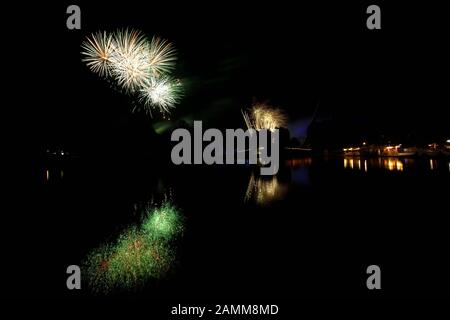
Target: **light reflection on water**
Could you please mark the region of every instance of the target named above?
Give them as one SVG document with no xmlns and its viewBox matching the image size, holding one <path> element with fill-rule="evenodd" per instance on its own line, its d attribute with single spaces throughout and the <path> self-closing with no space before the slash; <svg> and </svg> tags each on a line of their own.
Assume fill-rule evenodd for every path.
<svg viewBox="0 0 450 320">
<path fill-rule="evenodd" d="M 45 168 L 44 171 L 44 178 L 45 182 L 50 182 L 61 181 L 64 177 L 64 172 L 62 169 L 54 168 Z"/>
<path fill-rule="evenodd" d="M 253 172 L 250 177 L 250 178 L 244 200 L 244 202 L 253 202 L 259 205 L 266 205 L 271 203 L 277 200 L 283 199 L 288 189 L 288 183 L 280 182 L 276 175 L 267 177 L 256 176 Z"/>
<path fill-rule="evenodd" d="M 173 244 L 175 240 L 184 231 L 183 217 L 180 212 L 170 201 L 166 201 L 160 206 L 154 206 L 151 202 L 138 210 L 138 214 L 142 216 L 141 224 L 134 225 L 126 229 L 118 236 L 116 241 L 108 242 L 91 251 L 83 263 L 83 268 L 86 272 L 86 278 L 88 286 L 93 292 L 105 294 L 115 291 L 126 290 L 133 290 L 141 288 L 151 279 L 158 279 L 167 273 L 175 260 L 175 254 L 176 250 Z"/>
<path fill-rule="evenodd" d="M 280 169 L 277 175 L 273 176 L 263 176 L 253 173 L 250 176 L 244 199 L 244 202 L 251 202 L 262 206 L 271 204 L 277 201 L 283 200 L 291 190 L 291 186 L 310 187 L 314 179 L 311 175 L 311 171 L 318 172 L 326 172 L 327 176 L 343 169 L 346 172 L 354 171 L 366 174 L 370 172 L 388 172 L 406 174 L 413 172 L 432 173 L 447 174 L 444 168 L 448 165 L 448 170 L 450 173 L 450 163 L 443 159 L 410 158 L 396 157 L 383 157 L 373 158 L 351 157 L 346 157 L 342 158 L 318 159 L 306 158 L 290 159 L 285 162 L 288 174 Z M 284 180 L 279 178 L 284 176 Z"/>
<path fill-rule="evenodd" d="M 398 159 L 389 158 L 387 159 L 383 159 L 383 165 L 382 167 L 387 169 L 390 171 L 403 171 L 404 167 L 404 166 L 402 161 Z"/>
<path fill-rule="evenodd" d="M 371 169 L 377 168 L 386 170 L 391 171 L 404 171 L 404 168 L 414 166 L 414 159 L 406 159 L 395 158 L 391 157 L 387 158 L 364 159 L 351 157 L 344 157 L 343 162 L 343 167 L 346 169 L 362 170 L 361 171 L 367 172 Z"/>
<path fill-rule="evenodd" d="M 391 157 L 368 158 L 366 159 L 358 157 L 344 157 L 342 161 L 344 169 L 360 170 L 361 171 L 367 172 L 373 169 L 383 169 L 387 171 L 400 172 L 407 170 L 436 171 L 445 168 L 446 160 L 432 158 L 430 159 L 423 159 Z M 450 173 L 450 162 L 448 162 L 448 170 Z"/>
<path fill-rule="evenodd" d="M 359 158 L 344 158 L 344 168 L 348 168 L 361 170 L 362 166 L 361 165 L 361 159 Z M 365 161 L 364 166 L 365 171 L 367 171 L 367 164 Z"/>
<path fill-rule="evenodd" d="M 286 164 L 290 167 L 294 169 L 304 167 L 310 166 L 312 163 L 312 158 L 300 158 L 296 159 L 290 159 L 286 161 Z"/>
<path fill-rule="evenodd" d="M 430 170 L 435 170 L 437 169 L 438 163 L 436 159 L 430 159 L 429 162 L 430 166 Z"/>
<path fill-rule="evenodd" d="M 424 158 L 346 158 L 336 157 L 328 159 L 304 158 L 288 160 L 281 167 L 278 176 L 262 177 L 258 175 L 259 168 L 254 168 L 254 175 L 249 171 L 234 171 L 222 177 L 226 183 L 219 179 L 214 180 L 207 174 L 196 176 L 175 172 L 173 180 L 159 173 L 145 176 L 146 184 L 135 178 L 131 179 L 117 174 L 116 168 L 107 171 L 108 175 L 84 167 L 73 169 L 64 167 L 64 173 L 58 168 L 40 167 L 37 175 L 42 183 L 49 180 L 49 184 L 58 183 L 63 176 L 64 188 L 60 190 L 56 188 L 47 188 L 50 192 L 41 193 L 50 201 L 58 201 L 58 205 L 49 205 L 59 220 L 60 208 L 68 208 L 64 213 L 68 222 L 75 213 L 81 212 L 81 222 L 70 228 L 68 232 L 55 233 L 66 242 L 74 241 L 72 246 L 81 246 L 80 252 L 90 252 L 98 247 L 101 251 L 106 232 L 113 228 L 119 230 L 112 235 L 113 242 L 107 242 L 110 248 L 102 258 L 94 271 L 99 269 L 107 276 L 106 284 L 99 276 L 100 288 L 104 284 L 109 288 L 121 287 L 123 283 L 134 288 L 136 281 L 146 283 L 148 275 L 151 284 L 161 274 L 160 270 L 174 270 L 178 263 L 172 263 L 172 257 L 179 257 L 178 253 L 165 251 L 166 246 L 153 247 L 153 243 L 146 242 L 142 248 L 141 220 L 136 221 L 136 233 L 125 233 L 118 247 L 115 235 L 122 234 L 122 209 L 127 207 L 149 189 L 156 193 L 160 186 L 152 181 L 149 188 L 146 180 L 163 181 L 163 185 L 173 185 L 180 194 L 186 194 L 183 203 L 186 211 L 194 217 L 199 208 L 219 210 L 209 204 L 226 202 L 225 210 L 237 204 L 241 205 L 244 197 L 258 205 L 275 204 L 277 209 L 272 211 L 280 216 L 279 222 L 284 213 L 308 214 L 307 209 L 314 206 L 319 211 L 322 205 L 333 214 L 336 201 L 326 201 L 337 194 L 335 200 L 341 195 L 357 202 L 363 208 L 369 203 L 379 203 L 378 187 L 386 182 L 394 182 L 394 188 L 388 188 L 385 194 L 390 195 L 392 191 L 402 190 L 406 185 L 406 190 L 414 195 L 419 194 L 419 190 L 425 194 L 424 199 L 439 199 L 443 193 L 438 191 L 438 197 L 432 198 L 426 191 L 437 184 L 422 183 L 442 180 L 427 180 L 401 179 L 410 172 L 433 173 L 429 175 L 435 177 L 437 172 L 450 176 L 450 160 L 443 158 L 434 159 Z M 223 210 L 216 220 L 205 219 L 210 225 L 198 222 L 202 217 L 189 220 L 194 224 L 196 232 L 221 223 L 227 211 Z M 199 236 L 198 241 L 190 242 L 183 254 L 200 251 L 196 245 L 213 232 L 206 231 Z M 91 225 L 95 227 L 86 227 L 87 242 L 79 245 L 77 236 L 84 225 Z M 123 272 L 123 266 L 136 272 L 131 276 Z M 106 190 L 103 196 L 96 196 L 99 186 Z M 76 197 L 58 196 L 63 192 L 74 193 Z M 198 275 L 192 271 L 183 271 L 182 276 Z M 198 183 L 199 192 L 192 192 L 193 182 Z M 391 212 L 396 212 L 403 208 L 395 204 Z M 131 188 L 130 180 L 138 183 L 139 187 Z M 213 201 L 205 201 L 207 196 L 216 195 Z M 290 218 L 278 226 L 286 224 L 293 225 Z M 145 263 L 150 264 L 150 272 L 143 268 Z M 114 265 L 114 274 L 105 272 Z M 365 179 L 373 174 L 377 175 L 377 179 Z M 209 192 L 213 185 L 220 191 Z M 142 249 L 151 248 L 144 256 Z M 79 201 L 75 207 L 71 201 L 73 199 Z M 249 209 L 245 206 L 238 206 L 236 212 L 242 208 Z M 229 234 L 227 230 L 216 234 Z M 356 198 L 355 191 L 357 196 L 363 193 L 364 197 Z M 129 172 L 130 168 L 126 167 L 122 171 Z M 235 188 L 230 193 L 229 185 Z M 99 218 L 90 218 L 97 213 Z M 106 212 L 95 212 L 100 208 Z M 400 167 L 404 169 L 400 172 L 396 169 Z M 111 221 L 103 221 L 112 216 Z M 251 210 L 260 209 L 249 206 Z M 244 216 L 253 218 L 253 214 Z M 82 279 L 88 279 L 87 273 Z M 125 253 L 132 253 L 131 257 Z M 437 187 L 430 190 L 436 191 Z M 269 221 L 273 219 L 271 214 Z"/>
</svg>

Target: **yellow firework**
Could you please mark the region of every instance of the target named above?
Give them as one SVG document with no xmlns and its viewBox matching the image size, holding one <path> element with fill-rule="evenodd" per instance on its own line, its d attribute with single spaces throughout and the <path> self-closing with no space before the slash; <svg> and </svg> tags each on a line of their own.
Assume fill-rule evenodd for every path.
<svg viewBox="0 0 450 320">
<path fill-rule="evenodd" d="M 243 112 L 244 118 L 248 127 L 256 130 L 267 129 L 271 131 L 275 130 L 277 128 L 285 127 L 287 123 L 287 118 L 284 112 L 278 108 L 274 108 L 265 104 L 255 104 L 251 109 L 249 114 Z"/>
</svg>

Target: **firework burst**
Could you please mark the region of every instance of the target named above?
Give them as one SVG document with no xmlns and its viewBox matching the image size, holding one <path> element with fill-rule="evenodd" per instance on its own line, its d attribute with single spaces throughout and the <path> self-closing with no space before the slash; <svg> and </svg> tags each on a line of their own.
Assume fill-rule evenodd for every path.
<svg viewBox="0 0 450 320">
<path fill-rule="evenodd" d="M 150 42 L 140 31 L 129 29 L 123 29 L 110 34 L 99 32 L 88 37 L 82 45 L 83 62 L 94 72 L 103 77 L 108 77 L 116 82 L 117 86 L 127 93 L 138 98 L 142 105 L 134 109 L 144 109 L 147 113 L 152 114 L 152 109 L 156 109 L 165 114 L 179 102 L 181 95 L 181 85 L 179 81 L 175 81 L 168 75 L 175 68 L 176 52 L 173 44 L 166 40 L 154 36 Z"/>
<path fill-rule="evenodd" d="M 114 36 L 114 51 L 111 57 L 112 65 L 112 73 L 120 86 L 129 92 L 135 92 L 145 81 L 150 75 L 150 66 L 148 61 L 149 51 L 148 43 L 145 41 L 145 37 L 138 31 L 125 29 L 126 30 L 118 31 Z"/>
<path fill-rule="evenodd" d="M 175 67 L 176 57 L 176 53 L 175 49 L 172 44 L 168 41 L 157 37 L 153 37 L 150 44 L 149 48 L 149 52 L 148 61 L 153 75 L 156 76 L 170 72 Z"/>
<path fill-rule="evenodd" d="M 284 112 L 280 109 L 271 107 L 267 105 L 263 104 L 257 104 L 252 107 L 249 116 L 245 111 L 243 114 L 245 120 L 248 127 L 258 130 L 265 129 L 272 131 L 278 128 L 285 127 L 287 123 L 287 118 Z"/>
<path fill-rule="evenodd" d="M 171 79 L 170 77 L 164 76 L 159 78 L 155 77 L 151 77 L 147 79 L 143 85 L 140 90 L 140 99 L 146 109 L 151 113 L 151 108 L 158 108 L 161 113 L 169 112 L 169 109 L 174 107 L 179 101 L 181 96 L 181 86 L 179 82 Z"/>
<path fill-rule="evenodd" d="M 113 37 L 105 32 L 97 32 L 86 39 L 82 44 L 82 55 L 85 56 L 81 61 L 85 62 L 92 72 L 96 73 L 103 77 L 109 76 L 110 74 L 112 64 L 111 59 L 115 51 L 115 47 L 113 41 Z"/>
</svg>

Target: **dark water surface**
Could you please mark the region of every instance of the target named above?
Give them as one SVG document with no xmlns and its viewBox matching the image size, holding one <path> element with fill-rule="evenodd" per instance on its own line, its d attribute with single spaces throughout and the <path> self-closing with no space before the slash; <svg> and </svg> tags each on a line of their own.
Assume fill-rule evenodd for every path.
<svg viewBox="0 0 450 320">
<path fill-rule="evenodd" d="M 130 292 L 109 293 L 108 296 L 131 296 L 167 299 L 221 299 L 232 298 L 273 299 L 312 297 L 364 297 L 380 295 L 391 297 L 448 296 L 448 246 L 450 238 L 448 231 L 450 159 L 402 158 L 338 158 L 305 158 L 286 161 L 276 177 L 260 177 L 258 168 L 232 166 L 228 167 L 162 166 L 142 162 L 138 163 L 76 160 L 66 163 L 41 164 L 36 170 L 33 198 L 23 200 L 32 202 L 31 209 L 23 217 L 23 253 L 17 253 L 18 270 L 34 270 L 38 276 L 34 286 L 25 287 L 26 280 L 18 280 L 16 290 L 22 294 L 55 297 L 91 297 L 92 293 L 83 281 L 83 289 L 76 292 L 66 290 L 66 266 L 73 264 L 79 265 L 90 251 L 141 221 L 134 206 L 153 200 L 157 202 L 169 195 L 185 219 L 185 231 L 176 244 L 176 260 L 164 277 L 149 281 L 143 289 Z M 382 293 L 369 292 L 366 287 L 366 267 L 372 264 L 380 265 L 382 272 Z M 39 261 L 38 266 L 28 268 L 32 261 Z"/>
</svg>

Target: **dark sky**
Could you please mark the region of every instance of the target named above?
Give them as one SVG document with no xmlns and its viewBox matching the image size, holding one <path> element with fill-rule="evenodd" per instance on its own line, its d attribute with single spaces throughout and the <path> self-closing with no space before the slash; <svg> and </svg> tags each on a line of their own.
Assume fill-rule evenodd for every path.
<svg viewBox="0 0 450 320">
<path fill-rule="evenodd" d="M 204 120 L 205 126 L 226 127 L 243 127 L 240 108 L 249 107 L 253 101 L 265 101 L 286 110 L 292 125 L 308 122 L 319 102 L 319 116 L 332 121 L 348 131 L 358 128 L 374 132 L 414 133 L 420 135 L 445 135 L 449 133 L 446 116 L 448 107 L 448 34 L 444 10 L 436 6 L 408 2 L 380 3 L 382 14 L 382 30 L 371 31 L 366 28 L 366 3 L 305 2 L 279 1 L 264 4 L 260 1 L 216 1 L 205 4 L 188 2 L 140 2 L 124 1 L 113 4 L 109 2 L 64 2 L 53 4 L 36 4 L 36 8 L 28 12 L 37 27 L 27 35 L 34 62 L 30 82 L 33 87 L 33 98 L 24 108 L 35 131 L 35 142 L 41 146 L 55 144 L 80 146 L 86 142 L 127 132 L 129 127 L 158 123 L 159 117 L 151 118 L 130 114 L 133 99 L 111 89 L 106 82 L 90 72 L 81 61 L 80 45 L 85 36 L 95 31 L 129 27 L 139 29 L 149 36 L 158 35 L 174 42 L 180 56 L 175 74 L 185 82 L 186 96 L 173 113 L 172 119 L 188 119 Z M 82 29 L 77 31 L 66 29 L 66 6 L 79 3 L 82 11 Z"/>
</svg>

